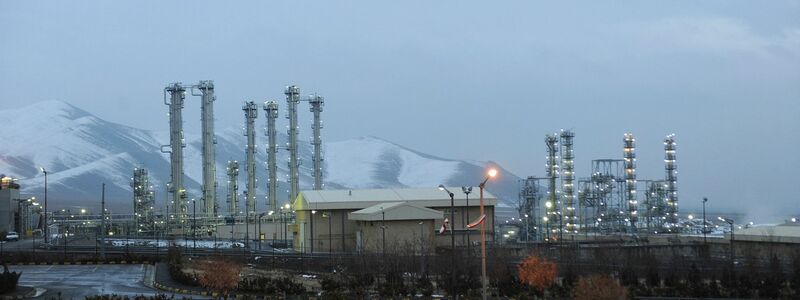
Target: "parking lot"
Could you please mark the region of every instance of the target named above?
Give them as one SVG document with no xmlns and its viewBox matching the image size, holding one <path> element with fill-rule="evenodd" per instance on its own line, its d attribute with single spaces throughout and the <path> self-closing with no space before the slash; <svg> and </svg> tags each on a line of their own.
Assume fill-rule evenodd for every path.
<svg viewBox="0 0 800 300">
<path fill-rule="evenodd" d="M 130 295 L 155 295 L 156 291 L 143 285 L 144 265 L 36 265 L 34 266 L 9 266 L 9 270 L 23 272 L 18 285 L 47 289 L 45 293 L 36 298 L 39 299 L 59 298 L 66 299 L 81 299 L 87 296 L 105 294 Z"/>
</svg>

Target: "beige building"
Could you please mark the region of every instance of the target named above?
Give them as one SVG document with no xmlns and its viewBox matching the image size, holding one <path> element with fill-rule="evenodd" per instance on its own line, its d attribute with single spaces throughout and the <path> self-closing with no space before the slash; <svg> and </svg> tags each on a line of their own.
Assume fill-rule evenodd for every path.
<svg viewBox="0 0 800 300">
<path fill-rule="evenodd" d="M 289 229 L 293 232 L 295 249 L 299 251 L 312 252 L 328 252 L 357 251 L 382 252 L 385 246 L 387 252 L 407 251 L 420 252 L 432 252 L 438 247 L 450 247 L 451 241 L 449 230 L 444 234 L 438 234 L 445 218 L 451 219 L 451 199 L 447 193 L 437 188 L 391 188 L 385 189 L 342 190 L 317 190 L 301 191 L 293 204 L 292 209 L 296 211 L 296 223 Z M 480 217 L 479 192 L 477 188 L 467 197 L 460 188 L 447 188 L 454 193 L 454 220 L 453 224 L 456 246 L 466 246 L 468 241 L 474 245 L 480 244 L 480 226 L 468 230 L 465 226 Z M 494 209 L 496 202 L 496 197 L 485 191 L 484 196 L 486 236 L 488 242 L 492 242 L 494 223 Z"/>
</svg>

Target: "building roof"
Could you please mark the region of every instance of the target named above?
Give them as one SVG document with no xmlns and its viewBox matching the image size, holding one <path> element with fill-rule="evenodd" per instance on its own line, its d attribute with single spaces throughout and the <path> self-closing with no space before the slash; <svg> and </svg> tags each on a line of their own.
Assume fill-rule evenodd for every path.
<svg viewBox="0 0 800 300">
<path fill-rule="evenodd" d="M 786 224 L 753 227 L 744 229 L 737 229 L 734 233 L 736 240 L 742 240 L 768 242 L 791 243 L 800 243 L 800 225 L 790 223 Z M 725 235 L 730 237 L 730 232 Z"/>
<path fill-rule="evenodd" d="M 392 202 L 390 203 L 386 203 L 378 204 L 350 213 L 348 218 L 351 220 L 364 221 L 380 221 L 384 220 L 388 221 L 407 220 L 418 220 L 443 219 L 443 212 L 415 205 L 408 202 Z"/>
<path fill-rule="evenodd" d="M 332 209 L 363 209 L 380 203 L 393 202 L 408 202 L 421 207 L 449 207 L 451 200 L 447 193 L 435 187 L 429 188 L 404 188 L 333 190 L 309 190 L 300 192 L 294 204 L 294 210 L 308 210 L 313 209 L 317 210 Z M 454 206 L 466 206 L 467 196 L 460 187 L 448 187 L 447 189 L 454 193 Z M 476 186 L 469 195 L 469 206 L 479 206 L 479 191 Z M 484 191 L 484 204 L 488 206 L 494 206 L 497 201 L 496 197 L 487 191 Z"/>
</svg>

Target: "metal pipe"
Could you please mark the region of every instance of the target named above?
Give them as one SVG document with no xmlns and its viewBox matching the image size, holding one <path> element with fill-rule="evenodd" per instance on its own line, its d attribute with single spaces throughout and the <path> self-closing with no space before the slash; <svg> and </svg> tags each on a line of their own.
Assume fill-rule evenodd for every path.
<svg viewBox="0 0 800 300">
<path fill-rule="evenodd" d="M 311 106 L 310 110 L 313 114 L 312 132 L 313 136 L 311 142 L 314 148 L 313 150 L 312 169 L 314 181 L 314 190 L 323 190 L 322 153 L 322 147 L 321 134 L 322 122 L 320 118 L 320 113 L 322 112 L 324 103 L 324 98 L 315 94 L 309 97 L 309 102 Z"/>
<path fill-rule="evenodd" d="M 197 96 L 201 96 L 201 116 L 202 138 L 202 168 L 203 174 L 202 178 L 203 182 L 202 198 L 203 202 L 203 212 L 206 217 L 213 217 L 217 216 L 218 205 L 216 192 L 217 188 L 216 175 L 215 149 L 216 139 L 214 132 L 214 116 L 213 103 L 216 99 L 214 92 L 214 83 L 209 79 L 204 81 L 200 81 L 198 85 L 192 86 L 192 95 Z M 194 95 L 194 89 L 197 88 L 201 91 L 201 95 Z"/>
<path fill-rule="evenodd" d="M 268 194 L 267 199 L 271 211 L 277 211 L 277 191 L 278 187 L 277 180 L 277 134 L 275 122 L 279 114 L 278 105 L 275 101 L 269 101 L 264 103 L 263 108 L 266 114 L 267 122 L 266 134 L 268 138 L 267 153 L 267 161 L 268 183 L 267 190 Z"/>
<path fill-rule="evenodd" d="M 298 154 L 298 133 L 297 106 L 299 102 L 299 88 L 293 85 L 286 87 L 285 92 L 288 112 L 287 117 L 289 119 L 288 138 L 289 139 L 287 147 L 290 156 L 288 164 L 290 181 L 290 185 L 289 202 L 293 202 L 296 198 L 299 192 L 299 168 L 300 164 Z"/>
</svg>

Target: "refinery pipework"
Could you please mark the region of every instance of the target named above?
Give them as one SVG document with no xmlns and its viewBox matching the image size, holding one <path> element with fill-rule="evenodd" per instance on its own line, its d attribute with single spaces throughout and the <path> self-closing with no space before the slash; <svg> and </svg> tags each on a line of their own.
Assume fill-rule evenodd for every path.
<svg viewBox="0 0 800 300">
<path fill-rule="evenodd" d="M 566 221 L 565 227 L 566 233 L 577 233 L 577 225 L 576 227 L 577 217 L 575 216 L 574 193 L 574 164 L 573 145 L 574 133 L 569 130 L 562 130 L 561 135 L 561 141 L 562 151 L 561 155 L 562 173 L 562 189 L 563 197 L 566 208 L 564 212 L 564 217 Z"/>
<path fill-rule="evenodd" d="M 289 160 L 288 164 L 290 189 L 289 194 L 289 203 L 293 202 L 299 193 L 299 166 L 300 164 L 298 156 L 298 127 L 297 106 L 300 101 L 299 96 L 299 88 L 293 85 L 286 87 L 285 92 L 287 103 L 287 117 L 289 120 L 287 149 L 289 152 Z"/>
<path fill-rule="evenodd" d="M 268 138 L 267 150 L 267 161 L 268 183 L 267 191 L 268 195 L 266 200 L 268 204 L 269 210 L 274 212 L 278 211 L 277 204 L 277 152 L 277 139 L 276 120 L 279 114 L 278 105 L 275 101 L 269 101 L 264 103 L 263 108 L 265 112 L 267 123 L 266 134 Z"/>
<path fill-rule="evenodd" d="M 554 222 L 557 221 L 561 224 L 560 214 L 558 210 L 558 202 L 556 186 L 559 171 L 558 158 L 558 135 L 555 134 L 551 135 L 546 135 L 545 140 L 548 153 L 546 167 L 546 176 L 549 180 L 549 183 L 547 199 L 545 203 L 546 211 L 546 215 L 543 220 L 545 222 L 548 229 L 548 237 L 552 233 L 556 233 L 556 229 L 551 229 Z M 558 230 L 561 230 L 560 225 Z"/>
<path fill-rule="evenodd" d="M 678 221 L 677 213 L 678 209 L 677 180 L 676 148 L 675 134 L 669 134 L 664 141 L 665 158 L 666 186 L 666 225 L 671 232 L 676 230 L 675 226 L 677 225 Z"/>
<path fill-rule="evenodd" d="M 170 141 L 170 145 L 161 146 L 161 151 L 165 153 L 170 153 L 171 176 L 168 184 L 169 190 L 172 195 L 171 206 L 177 222 L 182 224 L 185 220 L 187 212 L 187 197 L 183 182 L 183 149 L 185 146 L 182 127 L 182 110 L 184 106 L 185 93 L 185 89 L 179 82 L 168 85 L 164 90 L 164 104 L 169 106 Z M 170 96 L 170 100 L 167 103 L 167 92 Z M 169 150 L 164 150 L 165 147 L 169 147 Z"/>
<path fill-rule="evenodd" d="M 238 161 L 228 161 L 227 167 L 228 183 L 228 195 L 227 199 L 228 205 L 228 212 L 230 216 L 235 216 L 239 214 L 238 201 L 237 197 L 238 189 L 238 182 L 239 166 Z"/>
<path fill-rule="evenodd" d="M 635 231 L 636 227 L 636 223 L 638 220 L 638 203 L 636 195 L 636 176 L 635 169 L 636 165 L 635 144 L 635 139 L 632 133 L 625 133 L 623 138 L 624 146 L 625 189 L 627 201 L 627 209 L 628 213 L 627 218 L 630 224 L 631 231 Z"/>
<path fill-rule="evenodd" d="M 246 197 L 245 202 L 246 216 L 249 216 L 256 211 L 256 181 L 255 154 L 256 150 L 255 135 L 255 129 L 254 124 L 258 114 L 258 109 L 256 104 L 252 101 L 245 103 L 242 109 L 243 109 L 245 116 L 246 133 L 245 134 L 247 138 L 246 153 L 246 162 L 245 160 L 247 178 L 246 189 Z"/>
<path fill-rule="evenodd" d="M 134 217 L 136 225 L 136 231 L 140 233 L 145 232 L 154 231 L 154 193 L 149 180 L 148 171 L 145 169 L 135 168 L 131 184 L 134 195 L 133 199 L 134 209 Z"/>
<path fill-rule="evenodd" d="M 314 182 L 314 190 L 323 190 L 322 149 L 321 133 L 322 123 L 320 116 L 324 102 L 324 98 L 315 94 L 315 95 L 309 97 L 310 110 L 313 114 L 313 119 L 312 128 L 313 136 L 311 142 L 314 148 L 312 165 Z"/>
<path fill-rule="evenodd" d="M 214 83 L 209 79 L 204 81 L 200 81 L 198 85 L 192 86 L 192 96 L 201 96 L 201 117 L 202 139 L 202 156 L 203 186 L 202 194 L 203 212 L 208 217 L 212 217 L 217 216 L 218 205 L 216 197 L 217 186 L 216 177 L 215 149 L 216 139 L 214 132 L 214 118 L 213 103 L 216 99 L 214 92 Z M 201 93 L 200 95 L 194 93 L 195 88 L 199 89 Z"/>
</svg>

